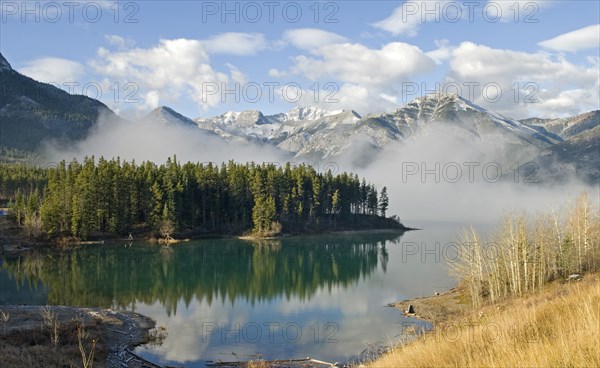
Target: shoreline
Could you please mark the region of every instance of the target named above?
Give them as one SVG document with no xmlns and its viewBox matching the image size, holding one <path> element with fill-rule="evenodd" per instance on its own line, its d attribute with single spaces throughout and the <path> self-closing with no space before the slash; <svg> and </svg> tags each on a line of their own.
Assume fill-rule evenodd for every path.
<svg viewBox="0 0 600 368">
<path fill-rule="evenodd" d="M 368 368 L 399 366 L 429 367 L 447 365 L 449 361 L 454 366 L 561 366 L 569 365 L 582 366 L 597 366 L 600 361 L 599 348 L 597 344 L 598 331 L 582 329 L 581 325 L 597 325 L 600 311 L 597 302 L 600 292 L 598 285 L 600 273 L 584 273 L 575 278 L 561 278 L 553 280 L 534 292 L 511 296 L 494 302 L 487 302 L 477 307 L 472 306 L 468 298 L 468 290 L 461 285 L 439 295 L 409 299 L 389 305 L 403 310 L 408 303 L 413 305 L 416 313 L 410 317 L 420 318 L 433 324 L 433 328 L 417 335 L 412 331 L 404 330 L 415 338 L 407 342 L 395 345 L 385 353 L 364 364 Z M 562 336 L 574 336 L 564 341 Z M 573 356 L 578 359 L 573 365 Z M 569 343 L 577 340 L 577 344 Z"/>
<path fill-rule="evenodd" d="M 438 325 L 444 323 L 453 318 L 463 316 L 466 312 L 470 310 L 470 303 L 463 287 L 459 285 L 435 295 L 412 298 L 391 303 L 386 306 L 393 307 L 400 310 L 405 316 L 423 320 L 432 324 L 434 329 Z M 412 305 L 415 313 L 407 313 L 409 305 Z"/>
<path fill-rule="evenodd" d="M 156 325 L 155 321 L 150 318 L 137 313 L 124 311 L 116 311 L 109 309 L 62 306 L 35 306 L 1 305 L 0 311 L 9 314 L 9 320 L 3 326 L 3 333 L 6 337 L 22 334 L 27 335 L 36 330 L 47 328 L 44 312 L 53 313 L 60 329 L 80 322 L 87 329 L 93 328 L 95 333 L 99 333 L 98 342 L 105 344 L 106 354 L 105 367 L 159 368 L 161 367 L 138 356 L 133 350 L 138 346 L 150 342 L 151 337 L 150 332 Z"/>
<path fill-rule="evenodd" d="M 43 240 L 34 241 L 20 234 L 9 234 L 0 239 L 0 256 L 12 255 L 34 250 L 59 248 L 66 249 L 77 246 L 86 245 L 104 245 L 105 243 L 130 242 L 145 242 L 151 244 L 158 244 L 167 245 L 165 241 L 151 237 L 137 237 L 132 239 L 122 238 L 111 236 L 102 237 L 97 240 L 77 241 L 67 243 L 63 243 L 59 241 Z M 290 238 L 330 235 L 368 235 L 401 233 L 422 230 L 418 228 L 405 227 L 402 228 L 368 229 L 350 230 L 335 230 L 319 232 L 301 233 L 288 233 L 275 236 L 265 237 L 250 235 L 206 234 L 194 237 L 178 239 L 173 239 L 168 245 L 188 242 L 197 240 L 218 239 L 235 239 L 249 241 L 278 240 Z"/>
<path fill-rule="evenodd" d="M 250 235 L 234 236 L 234 238 L 241 240 L 278 240 L 288 238 L 306 237 L 328 235 L 361 235 L 380 234 L 403 233 L 409 231 L 417 231 L 422 229 L 406 227 L 402 229 L 398 228 L 374 229 L 350 230 L 335 230 L 329 231 L 308 233 L 302 234 L 303 233 L 285 234 L 275 236 L 265 237 Z"/>
</svg>

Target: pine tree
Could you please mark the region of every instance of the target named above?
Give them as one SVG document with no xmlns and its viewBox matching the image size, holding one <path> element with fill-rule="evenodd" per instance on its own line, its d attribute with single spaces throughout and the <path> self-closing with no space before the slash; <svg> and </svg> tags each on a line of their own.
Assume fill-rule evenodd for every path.
<svg viewBox="0 0 600 368">
<path fill-rule="evenodd" d="M 333 214 L 339 214 L 341 210 L 341 201 L 342 201 L 339 189 L 336 189 L 332 197 L 332 210 Z"/>
<path fill-rule="evenodd" d="M 271 230 L 271 226 L 275 219 L 276 212 L 275 209 L 275 202 L 272 196 L 260 196 L 256 198 L 252 214 L 254 226 L 254 231 L 256 234 L 263 235 L 267 234 Z"/>
<path fill-rule="evenodd" d="M 21 225 L 24 218 L 25 212 L 25 201 L 23 195 L 20 191 L 21 190 L 17 190 L 17 192 L 14 207 L 14 215 L 17 225 L 19 226 Z"/>
<path fill-rule="evenodd" d="M 378 204 L 377 191 L 375 187 L 373 186 L 368 186 L 368 194 L 367 198 L 368 214 L 371 215 L 376 215 L 378 211 Z"/>
<path fill-rule="evenodd" d="M 151 193 L 150 206 L 151 210 L 150 215 L 150 223 L 154 229 L 159 229 L 162 218 L 164 206 L 163 201 L 163 195 L 159 184 L 156 180 L 152 185 L 150 193 Z"/>
<path fill-rule="evenodd" d="M 365 178 L 363 178 L 360 187 L 360 204 L 361 212 L 359 213 L 365 214 L 367 213 L 367 209 L 368 191 L 368 187 Z"/>
<path fill-rule="evenodd" d="M 168 205 L 165 203 L 162 214 L 160 223 L 159 230 L 161 234 L 165 239 L 168 244 L 172 240 L 171 234 L 174 232 L 175 228 L 168 209 Z"/>
<path fill-rule="evenodd" d="M 386 213 L 389 205 L 389 199 L 387 193 L 387 188 L 384 186 L 381 191 L 379 201 L 379 209 L 382 217 L 386 217 Z"/>
</svg>

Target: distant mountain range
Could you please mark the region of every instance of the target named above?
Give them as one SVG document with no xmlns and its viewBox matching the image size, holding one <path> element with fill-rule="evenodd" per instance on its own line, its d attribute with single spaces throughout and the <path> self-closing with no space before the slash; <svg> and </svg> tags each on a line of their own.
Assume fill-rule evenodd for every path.
<svg viewBox="0 0 600 368">
<path fill-rule="evenodd" d="M 544 130 L 561 138 L 559 142 L 547 148 L 531 161 L 545 170 L 545 178 L 555 181 L 561 181 L 568 177 L 564 173 L 575 174 L 591 183 L 600 183 L 600 111 L 597 110 L 572 117 L 559 119 L 524 119 L 523 123 L 537 129 Z"/>
<path fill-rule="evenodd" d="M 369 162 L 373 153 L 396 141 L 411 139 L 432 130 L 443 128 L 450 128 L 463 135 L 466 139 L 501 138 L 506 146 L 526 147 L 538 153 L 562 140 L 560 137 L 486 110 L 457 95 L 436 94 L 416 99 L 404 106 L 390 113 L 361 117 L 357 112 L 350 110 L 331 111 L 312 107 L 297 107 L 289 112 L 266 116 L 259 111 L 230 112 L 211 118 L 199 118 L 194 120 L 201 129 L 211 131 L 230 141 L 252 141 L 271 144 L 300 158 L 323 160 L 341 156 L 349 150 L 360 150 L 366 154 L 361 156 L 363 163 Z M 509 148 L 507 152 L 518 152 Z"/>
<path fill-rule="evenodd" d="M 600 182 L 600 111 L 594 111 L 568 118 L 554 119 L 531 118 L 518 121 L 485 109 L 457 95 L 434 94 L 418 98 L 390 113 L 362 116 L 352 110 L 328 110 L 315 107 L 297 107 L 286 113 L 266 115 L 256 110 L 229 112 L 214 117 L 191 119 L 167 107 L 159 107 L 146 116 L 163 124 L 197 129 L 219 137 L 226 143 L 272 145 L 292 157 L 305 160 L 334 160 L 352 153 L 354 165 L 368 165 L 380 151 L 392 143 L 418 139 L 435 131 L 454 132 L 468 144 L 478 142 L 480 147 L 500 145 L 495 153 L 503 163 L 533 161 L 550 177 L 559 180 L 567 174 L 575 174 L 587 181 Z M 69 94 L 51 85 L 40 83 L 13 70 L 0 53 L 0 80 L 2 87 L 0 98 L 0 160 L 9 160 L 11 155 L 38 150 L 46 139 L 67 143 L 84 139 L 101 114 L 118 121 L 119 117 L 101 102 L 84 96 Z"/>
<path fill-rule="evenodd" d="M 363 166 L 372 161 L 377 153 L 393 142 L 415 139 L 432 131 L 443 129 L 450 130 L 463 137 L 466 144 L 477 142 L 482 146 L 501 144 L 490 157 L 508 166 L 517 163 L 531 169 L 530 163 L 537 165 L 536 176 L 557 181 L 575 175 L 589 182 L 600 183 L 600 111 L 594 111 L 568 118 L 554 119 L 531 118 L 517 121 L 485 109 L 457 95 L 433 94 L 415 100 L 390 113 L 371 115 L 363 117 L 353 110 L 329 110 L 313 107 L 297 107 L 286 113 L 266 115 L 259 111 L 228 112 L 211 118 L 198 118 L 193 120 L 199 129 L 216 134 L 228 142 L 241 143 L 271 144 L 298 159 L 311 160 L 335 160 L 354 150 L 354 163 Z M 160 107 L 148 116 L 162 116 L 161 119 L 169 124 L 192 126 L 191 119 L 184 117 L 168 108 Z M 531 173 L 522 173 L 526 177 Z"/>
</svg>

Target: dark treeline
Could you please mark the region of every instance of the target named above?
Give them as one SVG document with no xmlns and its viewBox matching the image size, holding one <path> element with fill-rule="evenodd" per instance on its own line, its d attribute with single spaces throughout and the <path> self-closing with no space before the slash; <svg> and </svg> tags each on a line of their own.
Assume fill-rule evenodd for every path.
<svg viewBox="0 0 600 368">
<path fill-rule="evenodd" d="M 114 234 L 125 235 L 132 232 L 146 231 L 167 236 L 172 233 L 187 233 L 194 232 L 239 234 L 250 230 L 259 235 L 272 235 L 281 231 L 292 232 L 320 231 L 329 229 L 403 227 L 394 219 L 385 218 L 388 202 L 386 187 L 379 194 L 374 186 L 352 174 L 317 173 L 312 167 L 304 165 L 279 167 L 273 164 L 239 164 L 232 162 L 220 165 L 195 163 L 180 164 L 175 157 L 164 164 L 125 162 L 118 159 L 108 160 L 91 157 L 82 161 L 62 162 L 53 168 L 36 168 L 23 165 L 0 165 L 0 197 L 8 199 L 11 216 L 32 236 L 88 238 L 97 234 Z"/>
</svg>

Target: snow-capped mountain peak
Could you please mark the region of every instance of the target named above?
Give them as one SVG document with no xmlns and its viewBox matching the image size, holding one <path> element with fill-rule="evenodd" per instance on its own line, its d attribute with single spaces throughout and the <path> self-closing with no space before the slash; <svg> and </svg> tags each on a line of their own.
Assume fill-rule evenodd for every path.
<svg viewBox="0 0 600 368">
<path fill-rule="evenodd" d="M 421 110 L 429 110 L 452 109 L 458 111 L 474 110 L 475 111 L 485 112 L 488 111 L 457 94 L 447 93 L 432 93 L 416 98 L 408 103 L 406 107 L 415 108 Z"/>
<path fill-rule="evenodd" d="M 199 124 L 208 123 L 215 123 L 229 125 L 251 126 L 257 124 L 255 125 L 269 124 L 273 122 L 264 116 L 263 113 L 257 110 L 246 110 L 241 112 L 229 111 L 223 114 L 210 118 L 198 118 L 194 120 Z"/>
<path fill-rule="evenodd" d="M 283 121 L 302 121 L 307 120 L 312 121 L 320 119 L 324 117 L 339 114 L 342 110 L 328 110 L 316 107 L 295 107 L 287 113 L 283 114 L 280 119 Z"/>
</svg>

